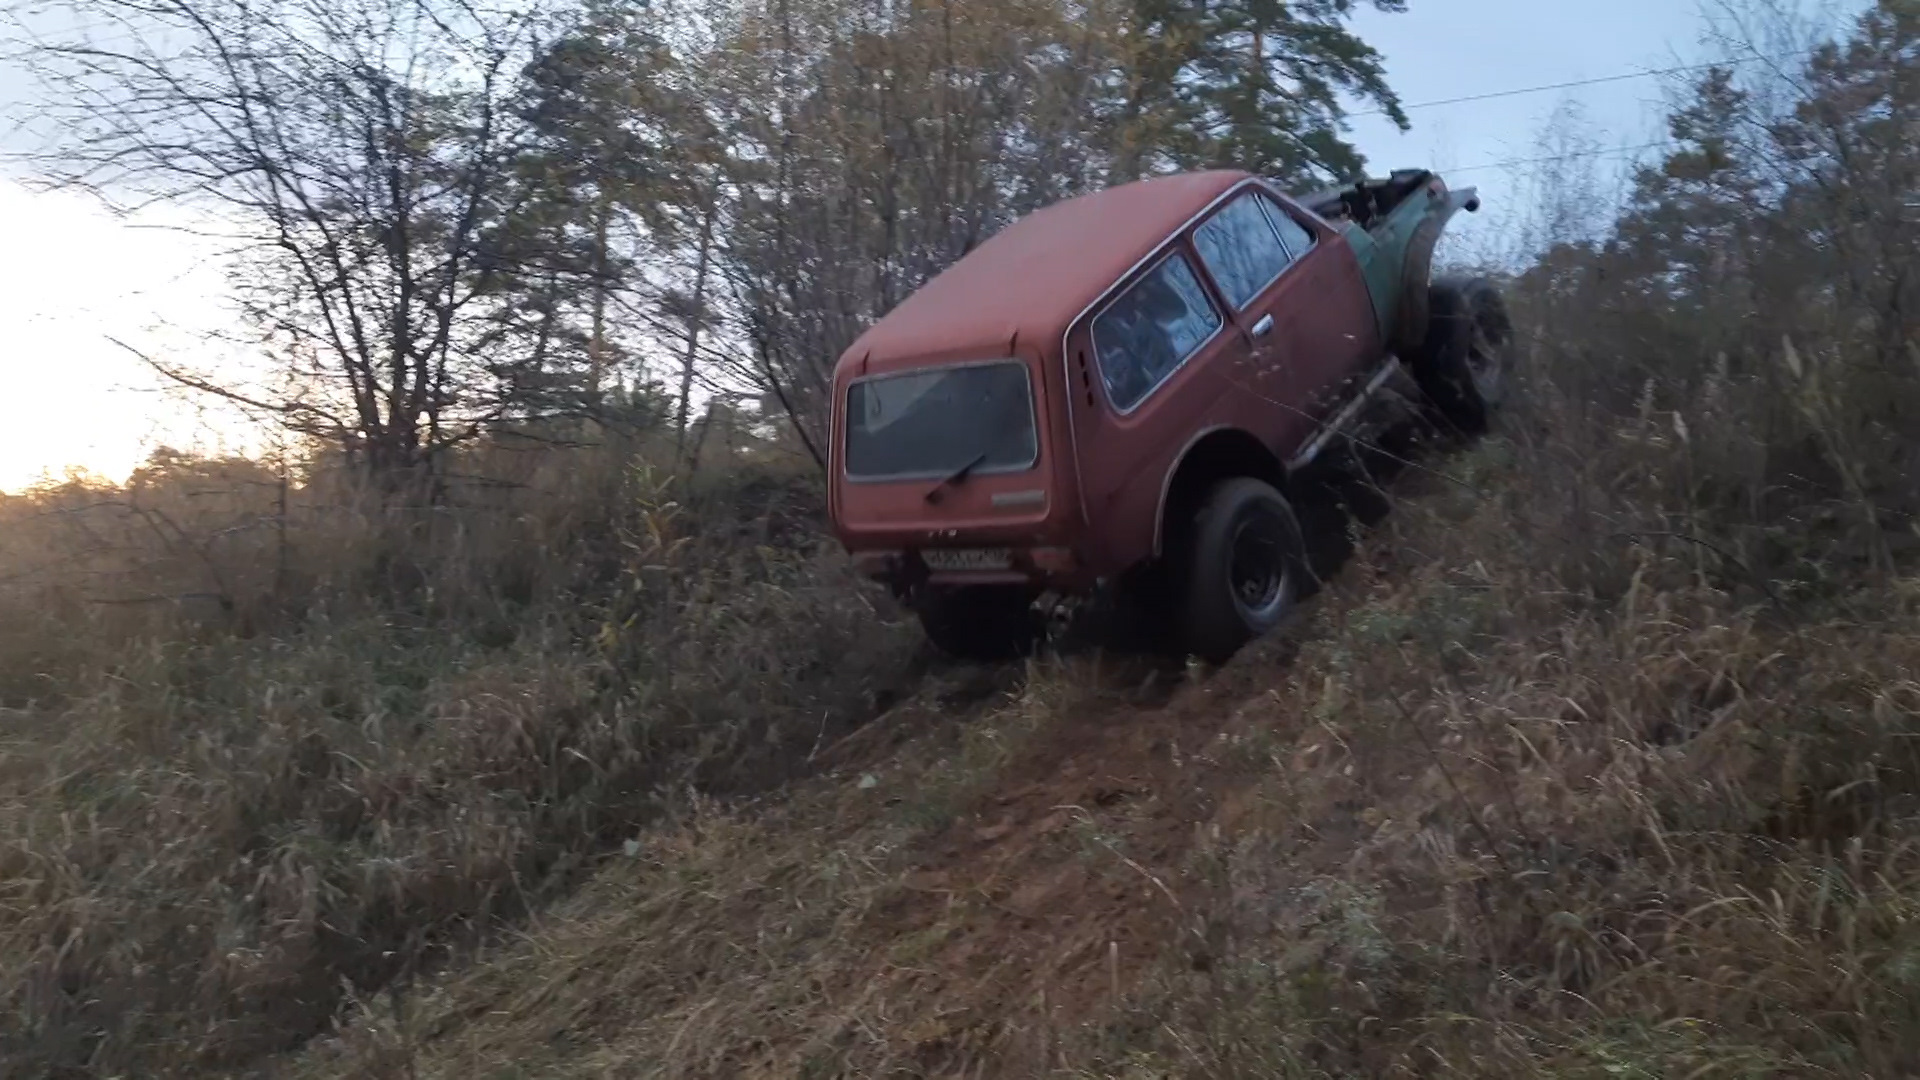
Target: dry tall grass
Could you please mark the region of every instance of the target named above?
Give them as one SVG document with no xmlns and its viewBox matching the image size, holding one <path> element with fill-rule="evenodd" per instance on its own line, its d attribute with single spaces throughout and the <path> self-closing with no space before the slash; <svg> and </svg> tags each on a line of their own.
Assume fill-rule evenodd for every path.
<svg viewBox="0 0 1920 1080">
<path fill-rule="evenodd" d="M 1920 585 L 1908 570 L 1805 580 L 1753 577 L 1715 553 L 1747 524 L 1696 513 L 1683 540 L 1671 492 L 1682 458 L 1649 456 L 1647 427 L 1635 413 L 1579 428 L 1536 377 L 1526 421 L 1462 457 L 1430 460 L 1392 485 L 1399 504 L 1294 631 L 1186 684 L 1167 707 L 1134 693 L 1141 671 L 1091 658 L 1036 665 L 979 707 L 940 709 L 935 694 L 894 715 L 874 744 L 769 809 L 714 806 L 640 834 L 633 857 L 554 910 L 528 938 L 424 984 L 409 1006 L 364 1001 L 338 1033 L 296 1061 L 295 1075 L 506 1076 L 1646 1077 L 1800 1075 L 1907 1076 L 1920 1066 L 1920 756 Z M 1609 485 L 1570 492 L 1567 456 L 1577 452 Z"/>
<path fill-rule="evenodd" d="M 1920 1068 L 1920 844 L 1920 683 L 1920 582 L 1905 574 L 1779 603 L 1713 554 L 1615 503 L 1619 528 L 1567 513 L 1566 473 L 1525 443 L 1494 442 L 1461 467 L 1496 493 L 1485 497 L 1441 483 L 1405 505 L 1330 594 L 1282 685 L 1250 700 L 1220 740 L 1229 806 L 1166 873 L 1187 883 L 1191 921 L 1171 930 L 1168 961 L 1122 1011 L 1075 1041 L 1076 1075 L 1285 1076 L 1905 1076 Z M 1641 453 L 1632 422 L 1615 432 L 1622 455 Z M 1185 961 L 1203 937 L 1215 957 L 1201 972 Z"/>
<path fill-rule="evenodd" d="M 1639 406 L 1691 378 L 1689 366 L 1608 411 L 1570 393 L 1615 342 L 1593 331 L 1535 338 L 1526 395 L 1503 432 L 1462 456 L 1426 458 L 1390 485 L 1398 503 L 1297 629 L 1188 684 L 1166 708 L 1129 693 L 1141 673 L 1087 659 L 1039 666 L 958 728 L 907 712 L 889 720 L 906 745 L 875 749 L 766 812 L 715 807 L 641 836 L 636 860 L 608 872 L 525 941 L 424 985 L 412 1012 L 374 1001 L 297 1064 L 296 1075 L 923 1076 L 1201 1077 L 1444 1076 L 1509 1077 L 1908 1076 L 1920 1061 L 1920 579 L 1902 553 L 1876 563 L 1873 538 L 1898 502 L 1883 489 L 1872 523 L 1837 470 L 1761 499 L 1752 450 L 1802 445 L 1804 413 L 1730 409 L 1705 420 Z"/>
<path fill-rule="evenodd" d="M 0 765 L 0 1056 L 10 1075 L 150 1074 L 241 1062 L 323 1031 L 345 993 L 405 982 L 490 927 L 533 909 L 650 818 L 689 793 L 751 793 L 802 768 L 808 749 L 868 714 L 914 643 L 821 546 L 808 478 L 762 465 L 742 468 L 689 494 L 656 480 L 632 451 L 551 450 L 510 455 L 462 463 L 490 480 L 421 510 L 394 509 L 321 472 L 284 478 L 254 463 L 159 459 L 122 489 L 74 483 L 5 502 L 0 689 L 7 744 Z"/>
</svg>

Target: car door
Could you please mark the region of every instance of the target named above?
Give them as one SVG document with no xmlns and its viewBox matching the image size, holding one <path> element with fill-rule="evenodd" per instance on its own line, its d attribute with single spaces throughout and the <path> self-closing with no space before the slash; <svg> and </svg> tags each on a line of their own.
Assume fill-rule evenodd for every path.
<svg viewBox="0 0 1920 1080">
<path fill-rule="evenodd" d="M 1288 296 L 1276 306 L 1276 320 L 1284 322 L 1294 360 L 1294 378 L 1306 412 L 1321 421 L 1342 404 L 1352 381 L 1369 373 L 1382 354 L 1368 290 L 1355 254 L 1341 233 L 1286 200 L 1262 189 L 1256 196 L 1290 253 L 1292 264 L 1282 280 Z"/>
<path fill-rule="evenodd" d="M 1119 553 L 1149 549 L 1160 481 L 1192 432 L 1202 427 L 1229 386 L 1223 372 L 1244 352 L 1240 338 L 1208 289 L 1191 248 L 1177 242 L 1122 283 L 1069 337 L 1069 384 L 1073 389 L 1074 443 L 1080 472 L 1082 504 L 1088 520 L 1107 523 L 1096 543 Z M 1146 509 L 1134 514 L 1136 501 Z"/>
<path fill-rule="evenodd" d="M 1299 440 L 1311 419 L 1299 406 L 1301 359 L 1289 312 L 1294 291 L 1287 279 L 1294 259 L 1273 225 L 1255 187 L 1246 186 L 1223 203 L 1193 231 L 1192 243 L 1220 296 L 1225 300 L 1244 346 L 1238 361 L 1227 366 L 1227 377 L 1259 420 L 1255 430 L 1270 444 L 1280 445 Z"/>
<path fill-rule="evenodd" d="M 1356 291 L 1346 272 L 1353 257 L 1337 237 L 1294 214 L 1258 184 L 1248 184 L 1194 230 L 1194 245 L 1221 295 L 1227 300 L 1249 348 L 1246 362 L 1231 377 L 1259 417 L 1258 433 L 1285 456 L 1305 440 L 1338 400 L 1337 387 L 1348 375 L 1364 366 L 1373 342 L 1361 339 L 1370 326 L 1370 316 L 1349 311 Z"/>
</svg>

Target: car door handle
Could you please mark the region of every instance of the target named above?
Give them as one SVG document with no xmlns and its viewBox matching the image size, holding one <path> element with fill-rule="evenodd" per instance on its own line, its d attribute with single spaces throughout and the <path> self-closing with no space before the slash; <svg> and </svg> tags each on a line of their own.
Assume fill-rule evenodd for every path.
<svg viewBox="0 0 1920 1080">
<path fill-rule="evenodd" d="M 1265 314 L 1252 325 L 1250 332 L 1252 337 L 1257 338 L 1264 337 L 1272 331 L 1274 324 L 1274 317 L 1270 314 Z"/>
</svg>

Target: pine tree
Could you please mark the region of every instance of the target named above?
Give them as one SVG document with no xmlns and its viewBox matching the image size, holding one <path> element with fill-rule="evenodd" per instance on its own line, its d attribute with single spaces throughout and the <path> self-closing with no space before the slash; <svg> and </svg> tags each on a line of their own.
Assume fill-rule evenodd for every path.
<svg viewBox="0 0 1920 1080">
<path fill-rule="evenodd" d="M 1638 169 L 1629 206 L 1617 229 L 1616 242 L 1623 253 L 1677 297 L 1696 297 L 1712 292 L 1724 293 L 1729 282 L 1740 277 L 1749 260 L 1746 248 L 1752 238 L 1752 225 L 1766 205 L 1765 192 L 1749 150 L 1753 124 L 1749 96 L 1735 84 L 1733 68 L 1712 68 L 1696 84 L 1692 98 L 1668 117 L 1668 130 L 1677 147 L 1658 165 Z"/>
<path fill-rule="evenodd" d="M 1865 312 L 1874 351 L 1882 368 L 1904 368 L 1916 359 L 1914 342 L 1920 335 L 1920 274 L 1913 269 L 1912 253 L 1920 247 L 1920 4 L 1912 0 L 1881 0 L 1856 20 L 1854 31 L 1844 43 L 1824 45 L 1808 61 L 1800 103 L 1771 130 L 1787 183 L 1784 210 L 1828 279 L 1844 292 L 1844 302 Z"/>
<path fill-rule="evenodd" d="M 1124 40 L 1114 171 L 1125 178 L 1169 167 L 1231 167 L 1248 169 L 1293 186 L 1359 175 L 1365 160 L 1343 136 L 1346 97 L 1376 106 L 1404 128 L 1407 122 L 1396 95 L 1387 87 L 1382 57 L 1348 29 L 1357 0 L 1134 0 Z M 1404 0 L 1374 0 L 1380 10 L 1404 11 Z"/>
<path fill-rule="evenodd" d="M 511 311 L 532 341 L 534 369 L 566 368 L 587 403 L 603 403 L 602 391 L 626 356 L 611 321 L 615 295 L 637 286 L 635 254 L 663 249 L 677 238 L 673 207 L 686 202 L 690 147 L 702 141 L 701 109 L 675 80 L 675 60 L 646 5 L 613 0 L 592 0 L 529 67 L 519 111 L 531 134 L 531 145 L 515 164 L 519 184 L 497 221 L 501 287 L 518 299 Z"/>
</svg>

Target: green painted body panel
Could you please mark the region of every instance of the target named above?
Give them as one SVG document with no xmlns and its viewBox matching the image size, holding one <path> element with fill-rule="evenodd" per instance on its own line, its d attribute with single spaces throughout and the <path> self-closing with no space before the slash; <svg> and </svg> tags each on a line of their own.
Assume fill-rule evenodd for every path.
<svg viewBox="0 0 1920 1080">
<path fill-rule="evenodd" d="M 1372 305 L 1381 341 L 1390 341 L 1399 288 L 1400 262 L 1382 254 L 1380 241 L 1371 233 L 1350 222 L 1342 224 L 1342 230 L 1360 265 Z"/>
<path fill-rule="evenodd" d="M 1344 235 L 1360 263 L 1382 341 L 1393 341 L 1408 282 L 1410 255 L 1421 227 L 1430 220 L 1434 222 L 1431 233 L 1436 238 L 1449 219 L 1473 199 L 1473 191 L 1468 189 L 1439 196 L 1407 198 L 1368 230 L 1349 222 L 1342 224 Z"/>
</svg>

